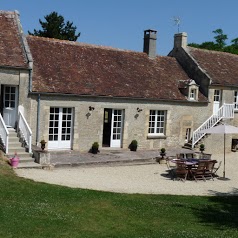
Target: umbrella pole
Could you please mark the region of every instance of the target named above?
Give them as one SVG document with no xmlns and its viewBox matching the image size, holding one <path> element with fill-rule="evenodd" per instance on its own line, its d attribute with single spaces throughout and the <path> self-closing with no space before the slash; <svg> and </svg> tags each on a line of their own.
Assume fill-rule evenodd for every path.
<svg viewBox="0 0 238 238">
<path fill-rule="evenodd" d="M 225 178 L 225 147 L 226 149 L 225 144 L 225 132 L 224 135 L 224 165 L 223 174 L 223 178 Z"/>
</svg>

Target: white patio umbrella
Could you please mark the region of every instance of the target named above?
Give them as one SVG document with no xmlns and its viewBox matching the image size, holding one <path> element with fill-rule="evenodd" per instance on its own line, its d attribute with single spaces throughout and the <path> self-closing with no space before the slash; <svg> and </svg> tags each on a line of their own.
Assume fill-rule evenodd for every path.
<svg viewBox="0 0 238 238">
<path fill-rule="evenodd" d="M 238 127 L 233 126 L 224 124 L 220 124 L 220 125 L 212 127 L 208 129 L 205 129 L 200 131 L 201 133 L 216 134 L 224 134 L 224 163 L 223 174 L 223 178 L 225 178 L 225 135 L 228 134 L 238 134 Z"/>
</svg>

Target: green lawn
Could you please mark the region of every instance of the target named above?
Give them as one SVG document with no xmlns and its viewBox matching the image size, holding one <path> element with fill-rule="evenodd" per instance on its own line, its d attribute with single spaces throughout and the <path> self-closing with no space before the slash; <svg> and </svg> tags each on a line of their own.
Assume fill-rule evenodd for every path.
<svg viewBox="0 0 238 238">
<path fill-rule="evenodd" d="M 4 162 L 0 159 L 0 237 L 8 238 L 12 237 L 21 238 L 35 238 L 39 237 L 56 238 L 65 237 L 69 238 L 82 237 L 110 237 L 147 238 L 152 237 L 156 238 L 167 237 L 238 237 L 238 197 L 221 197 L 217 196 L 211 197 L 183 196 L 159 195 L 132 195 L 93 191 L 81 189 L 73 189 L 64 187 L 33 182 L 16 176 L 11 168 Z"/>
</svg>

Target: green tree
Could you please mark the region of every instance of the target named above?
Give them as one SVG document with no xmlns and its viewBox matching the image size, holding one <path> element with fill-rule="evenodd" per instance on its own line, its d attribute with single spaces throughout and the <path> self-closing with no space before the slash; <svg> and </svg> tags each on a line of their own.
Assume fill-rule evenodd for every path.
<svg viewBox="0 0 238 238">
<path fill-rule="evenodd" d="M 42 30 L 38 30 L 34 29 L 34 33 L 29 32 L 28 30 L 28 34 L 36 36 L 54 38 L 59 39 L 72 41 L 76 41 L 80 35 L 80 33 L 76 34 L 77 27 L 72 25 L 74 24 L 73 23 L 68 21 L 65 23 L 64 17 L 60 15 L 59 16 L 57 12 L 53 12 L 43 18 L 47 21 L 41 21 L 43 20 L 39 19 L 39 23 L 41 24 Z"/>
<path fill-rule="evenodd" d="M 213 31 L 213 33 L 216 35 L 214 36 L 215 42 L 211 41 L 204 42 L 200 44 L 194 43 L 187 44 L 189 45 L 189 46 L 197 48 L 212 50 L 219 51 L 228 52 L 234 54 L 238 54 L 238 38 L 231 40 L 231 44 L 230 45 L 226 45 L 226 41 L 228 38 L 226 34 L 224 34 L 222 29 L 218 29 Z"/>
<path fill-rule="evenodd" d="M 214 37 L 216 41 L 216 42 L 221 50 L 222 49 L 225 47 L 226 43 L 225 41 L 229 38 L 226 37 L 228 36 L 224 34 L 222 29 L 216 29 L 216 30 L 212 32 L 217 35 Z"/>
</svg>

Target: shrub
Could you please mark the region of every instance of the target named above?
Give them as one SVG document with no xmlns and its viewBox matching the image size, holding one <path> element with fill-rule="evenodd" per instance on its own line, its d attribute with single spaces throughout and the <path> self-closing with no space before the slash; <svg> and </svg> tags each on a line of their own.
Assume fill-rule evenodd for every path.
<svg viewBox="0 0 238 238">
<path fill-rule="evenodd" d="M 95 154 L 98 153 L 99 149 L 98 151 L 99 147 L 99 143 L 98 142 L 94 142 L 92 145 L 91 151 L 93 151 L 91 152 Z"/>
<path fill-rule="evenodd" d="M 132 140 L 129 147 L 131 151 L 136 151 L 138 146 L 138 144 L 137 140 Z"/>
</svg>

